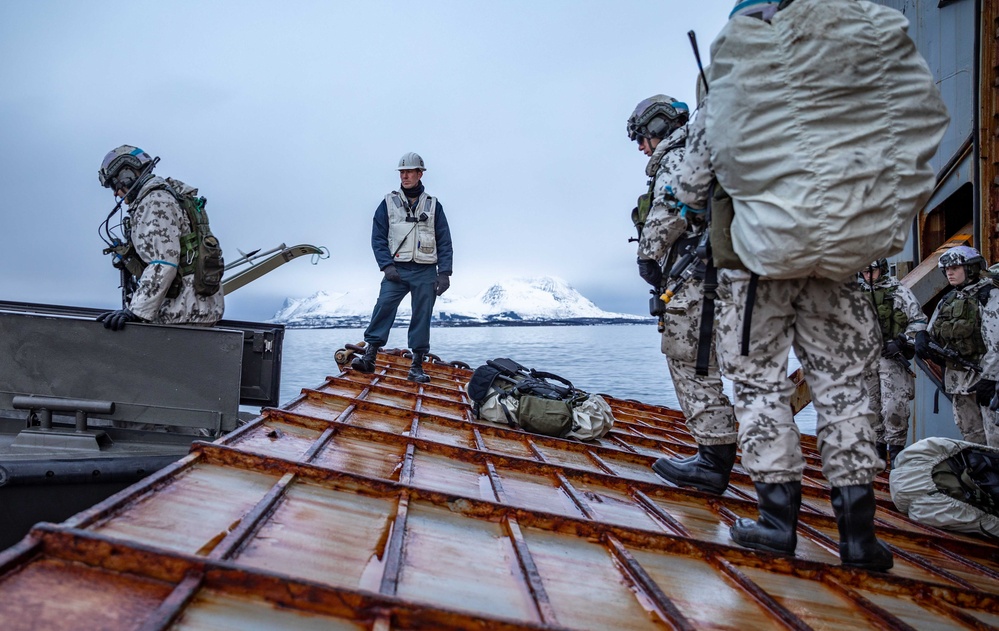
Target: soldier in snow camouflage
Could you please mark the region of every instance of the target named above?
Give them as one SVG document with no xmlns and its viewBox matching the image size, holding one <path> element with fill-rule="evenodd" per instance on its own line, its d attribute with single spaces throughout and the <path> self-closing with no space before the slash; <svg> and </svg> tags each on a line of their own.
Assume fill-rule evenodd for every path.
<svg viewBox="0 0 999 631">
<path fill-rule="evenodd" d="M 874 409 L 878 412 L 874 426 L 878 455 L 894 466 L 895 459 L 906 443 L 909 425 L 910 401 L 914 398 L 915 378 L 908 361 L 913 355 L 912 345 L 917 333 L 926 329 L 927 319 L 913 293 L 896 279 L 888 275 L 888 265 L 886 259 L 880 259 L 858 274 L 859 286 L 875 307 L 882 338 L 881 356 L 875 368 L 865 376 Z"/>
<path fill-rule="evenodd" d="M 984 274 L 985 260 L 976 249 L 968 246 L 955 246 L 941 255 L 938 264 L 953 289 L 942 298 L 935 308 L 927 330 L 916 337 L 916 353 L 945 366 L 944 377 L 945 390 L 951 397 L 955 422 L 965 441 L 999 447 L 999 411 L 990 409 L 989 404 L 994 396 L 999 396 L 999 308 L 999 291 L 996 287 L 996 279 L 991 275 Z M 957 351 L 961 358 L 980 366 L 981 371 L 971 369 L 936 355 L 926 344 L 930 340 L 949 350 Z"/>
<path fill-rule="evenodd" d="M 699 332 L 704 293 L 702 279 L 695 277 L 685 283 L 665 307 L 661 344 L 679 403 L 686 417 L 687 427 L 698 445 L 698 453 L 693 459 L 675 459 L 661 458 L 652 466 L 657 475 L 674 484 L 692 487 L 719 495 L 725 491 L 736 454 L 736 424 L 731 404 L 724 392 L 712 338 L 707 376 L 697 376 L 696 371 Z M 682 254 L 681 249 L 694 247 L 704 227 L 704 221 L 695 214 L 689 214 L 677 203 L 670 186 L 675 172 L 683 158 L 687 116 L 687 106 L 663 94 L 640 102 L 628 123 L 629 136 L 650 159 L 645 172 L 651 179 L 651 206 L 640 232 L 638 252 L 640 273 L 658 293 L 662 293 L 663 268 L 669 269 Z"/>
<path fill-rule="evenodd" d="M 182 235 L 193 231 L 190 221 L 170 189 L 182 194 L 198 191 L 181 182 L 152 175 L 153 162 L 143 150 L 124 144 L 106 155 L 99 173 L 100 182 L 129 206 L 125 239 L 131 243 L 145 267 L 134 280 L 135 287 L 122 309 L 105 313 L 98 318 L 108 329 L 119 330 L 129 322 L 140 321 L 169 324 L 213 325 L 221 318 L 224 310 L 224 298 L 221 289 L 209 297 L 195 293 L 193 275 L 182 275 L 175 297 L 168 296 L 179 272 Z"/>
<path fill-rule="evenodd" d="M 817 278 L 774 280 L 759 278 L 744 270 L 719 269 L 719 306 L 716 329 L 722 372 L 734 382 L 735 406 L 743 464 L 756 486 L 760 516 L 757 521 L 741 518 L 730 529 L 731 536 L 741 546 L 794 555 L 804 462 L 800 447 L 800 435 L 788 403 L 794 387 L 787 377 L 788 357 L 792 345 L 805 372 L 817 414 L 817 436 L 824 476 L 828 479 L 840 534 L 840 554 L 843 564 L 883 571 L 893 566 L 892 555 L 874 536 L 875 503 L 872 482 L 882 465 L 875 448 L 874 410 L 862 377 L 875 364 L 880 346 L 877 318 L 853 278 L 840 282 Z M 694 208 L 705 208 L 714 178 L 705 126 L 708 96 L 690 127 L 687 154 L 675 177 L 674 190 L 679 201 Z M 755 300 L 748 299 L 754 289 Z"/>
</svg>

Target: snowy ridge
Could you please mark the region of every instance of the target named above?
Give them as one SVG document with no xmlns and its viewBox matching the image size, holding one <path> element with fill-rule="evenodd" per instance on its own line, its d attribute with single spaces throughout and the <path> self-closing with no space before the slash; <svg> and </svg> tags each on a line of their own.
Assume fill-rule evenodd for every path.
<svg viewBox="0 0 999 631">
<path fill-rule="evenodd" d="M 467 326 L 498 325 L 630 323 L 647 322 L 650 317 L 604 311 L 583 296 L 562 279 L 549 277 L 507 279 L 494 284 L 474 296 L 466 297 L 444 295 L 438 298 L 434 310 L 433 320 L 436 325 Z M 377 286 L 365 291 L 332 293 L 321 291 L 305 299 L 288 299 L 270 321 L 295 328 L 366 327 L 377 296 Z M 400 305 L 395 325 L 408 324 L 411 314 L 408 296 Z"/>
</svg>

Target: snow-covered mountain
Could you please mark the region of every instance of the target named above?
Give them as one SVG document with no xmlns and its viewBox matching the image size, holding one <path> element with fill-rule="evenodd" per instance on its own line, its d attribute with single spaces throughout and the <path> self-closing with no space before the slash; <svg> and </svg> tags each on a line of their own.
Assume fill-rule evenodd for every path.
<svg viewBox="0 0 999 631">
<path fill-rule="evenodd" d="M 452 297 L 446 294 L 437 299 L 433 318 L 436 325 L 468 326 L 495 325 L 628 323 L 648 321 L 650 317 L 603 311 L 561 279 L 549 277 L 508 279 L 494 284 L 476 295 L 469 297 Z M 296 328 L 362 327 L 367 325 L 377 296 L 377 286 L 365 291 L 357 292 L 329 293 L 321 291 L 305 299 L 287 299 L 282 307 L 270 321 Z M 396 320 L 396 325 L 408 323 L 411 315 L 408 296 L 400 306 Z"/>
</svg>

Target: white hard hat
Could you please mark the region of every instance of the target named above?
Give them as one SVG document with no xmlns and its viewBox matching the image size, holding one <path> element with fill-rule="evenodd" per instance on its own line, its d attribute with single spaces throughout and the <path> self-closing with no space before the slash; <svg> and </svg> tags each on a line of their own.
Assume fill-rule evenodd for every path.
<svg viewBox="0 0 999 631">
<path fill-rule="evenodd" d="M 403 155 L 399 161 L 398 170 L 418 169 L 425 172 L 426 168 L 424 162 L 421 156 L 414 152 L 410 152 Z"/>
</svg>

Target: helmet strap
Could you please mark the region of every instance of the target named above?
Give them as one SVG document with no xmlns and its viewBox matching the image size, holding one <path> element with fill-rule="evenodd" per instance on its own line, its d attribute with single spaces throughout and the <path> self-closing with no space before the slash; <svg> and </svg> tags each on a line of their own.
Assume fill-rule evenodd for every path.
<svg viewBox="0 0 999 631">
<path fill-rule="evenodd" d="M 156 157 L 147 164 L 138 174 L 133 182 L 129 186 L 123 198 L 126 203 L 131 203 L 134 199 L 142 185 L 150 179 L 152 170 L 161 158 Z M 117 182 L 117 176 L 114 181 Z"/>
</svg>

